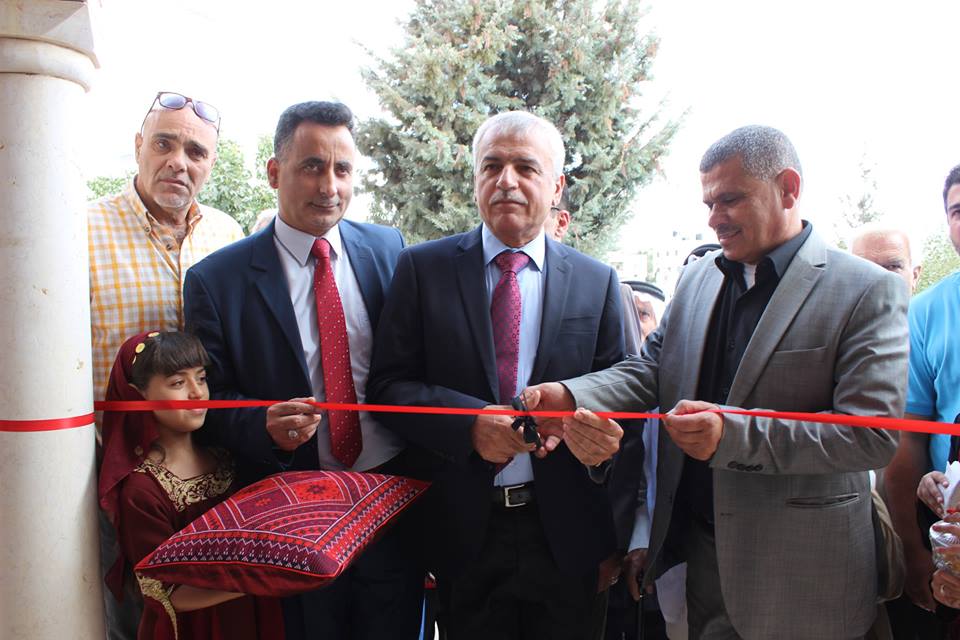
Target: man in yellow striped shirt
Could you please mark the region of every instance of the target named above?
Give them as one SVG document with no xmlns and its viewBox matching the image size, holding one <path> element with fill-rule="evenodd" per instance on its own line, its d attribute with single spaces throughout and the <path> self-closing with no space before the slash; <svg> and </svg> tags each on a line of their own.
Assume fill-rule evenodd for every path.
<svg viewBox="0 0 960 640">
<path fill-rule="evenodd" d="M 159 92 L 134 139 L 138 172 L 122 192 L 91 202 L 88 209 L 91 321 L 95 398 L 102 401 L 115 352 L 127 337 L 146 330 L 175 330 L 183 328 L 182 279 L 192 265 L 218 249 L 244 236 L 239 224 L 224 212 L 197 203 L 195 199 L 215 164 L 220 114 L 211 105 L 171 92 Z M 109 640 L 135 639 L 140 607 L 131 605 L 137 594 L 126 593 L 122 608 L 108 591 L 105 596 Z M 101 522 L 103 565 L 109 568 L 116 553 L 111 525 Z"/>
<path fill-rule="evenodd" d="M 162 98 L 176 94 L 160 93 L 134 140 L 138 173 L 122 192 L 91 202 L 88 209 L 88 234 L 90 261 L 91 320 L 94 369 L 94 393 L 97 400 L 103 398 L 110 367 L 120 345 L 129 336 L 148 329 L 174 330 L 183 328 L 182 284 L 185 273 L 192 265 L 217 249 L 243 237 L 241 226 L 227 214 L 196 202 L 196 196 L 209 176 L 216 158 L 217 123 L 201 118 L 188 101 L 179 108 L 163 107 L 164 103 L 179 104 Z"/>
</svg>

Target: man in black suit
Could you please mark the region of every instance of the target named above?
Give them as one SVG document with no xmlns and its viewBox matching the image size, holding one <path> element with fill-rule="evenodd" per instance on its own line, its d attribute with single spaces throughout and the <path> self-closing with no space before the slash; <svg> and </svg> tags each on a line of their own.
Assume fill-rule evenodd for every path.
<svg viewBox="0 0 960 640">
<path fill-rule="evenodd" d="M 271 186 L 278 190 L 279 214 L 265 229 L 212 255 L 187 272 L 184 291 L 187 327 L 201 339 L 210 355 L 209 379 L 213 399 L 292 399 L 266 408 L 212 411 L 205 430 L 237 457 L 241 475 L 250 481 L 281 470 L 306 469 L 406 472 L 404 442 L 367 413 L 316 411 L 310 401 L 363 402 L 374 333 L 380 319 L 382 304 L 403 240 L 398 230 L 342 220 L 350 202 L 356 157 L 351 110 L 339 103 L 311 102 L 290 106 L 279 119 L 274 144 L 275 157 L 266 165 Z M 407 513 L 389 533 L 369 548 L 353 566 L 326 589 L 283 601 L 287 638 L 416 638 L 419 630 L 424 572 L 413 541 L 416 525 Z"/>
<path fill-rule="evenodd" d="M 407 249 L 401 254 L 383 311 L 390 321 L 379 325 L 367 396 L 374 403 L 475 408 L 503 407 L 528 384 L 596 370 L 621 360 L 624 351 L 617 280 L 613 269 L 545 237 L 542 224 L 564 189 L 564 148 L 559 132 L 547 121 L 526 112 L 508 112 L 487 119 L 473 138 L 475 197 L 483 224 L 474 230 Z M 614 422 L 601 422 L 597 428 L 574 428 L 544 439 L 541 448 L 527 442 L 508 416 L 384 414 L 381 422 L 413 443 L 435 451 L 442 460 L 429 493 L 431 547 L 450 638 L 585 638 L 597 587 L 597 566 L 615 547 L 610 506 L 602 486 L 591 480 L 590 468 L 612 457 L 623 433 Z"/>
</svg>

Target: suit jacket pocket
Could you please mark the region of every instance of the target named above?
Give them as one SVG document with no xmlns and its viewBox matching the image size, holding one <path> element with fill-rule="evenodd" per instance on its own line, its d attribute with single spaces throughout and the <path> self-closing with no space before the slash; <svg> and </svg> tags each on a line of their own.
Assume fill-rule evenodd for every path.
<svg viewBox="0 0 960 640">
<path fill-rule="evenodd" d="M 809 349 L 800 349 L 780 350 L 772 353 L 769 360 L 769 365 L 774 365 L 783 367 L 787 367 L 816 365 L 825 361 L 827 353 L 827 347 L 817 347 Z"/>
<path fill-rule="evenodd" d="M 859 501 L 860 497 L 859 493 L 846 493 L 830 496 L 802 497 L 786 499 L 786 503 L 788 507 L 803 509 L 827 509 L 840 507 L 854 503 Z"/>
</svg>

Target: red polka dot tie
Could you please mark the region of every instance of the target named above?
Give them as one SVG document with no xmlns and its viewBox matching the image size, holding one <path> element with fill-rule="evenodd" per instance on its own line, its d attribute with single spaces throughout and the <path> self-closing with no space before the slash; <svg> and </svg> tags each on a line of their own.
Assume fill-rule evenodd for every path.
<svg viewBox="0 0 960 640">
<path fill-rule="evenodd" d="M 501 404 L 509 405 L 516 392 L 518 371 L 519 341 L 521 314 L 521 298 L 516 274 L 528 263 L 530 257 L 521 252 L 504 251 L 494 258 L 494 262 L 501 271 L 501 277 L 492 294 L 491 316 L 499 384 L 499 400 Z"/>
<path fill-rule="evenodd" d="M 357 403 L 357 397 L 353 378 L 345 319 L 342 304 L 331 267 L 329 241 L 317 237 L 310 252 L 316 257 L 314 285 L 321 350 L 321 359 L 326 401 L 336 403 Z M 353 466 L 362 449 L 362 436 L 358 414 L 354 411 L 328 411 L 331 448 L 333 455 L 348 468 Z"/>
</svg>

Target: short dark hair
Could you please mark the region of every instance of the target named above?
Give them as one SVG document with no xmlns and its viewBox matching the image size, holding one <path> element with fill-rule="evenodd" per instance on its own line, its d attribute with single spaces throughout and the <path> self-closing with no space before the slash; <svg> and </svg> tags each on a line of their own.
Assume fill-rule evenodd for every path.
<svg viewBox="0 0 960 640">
<path fill-rule="evenodd" d="M 780 131 L 772 127 L 757 125 L 748 125 L 734 130 L 711 145 L 702 158 L 700 166 L 700 173 L 706 173 L 722 162 L 739 155 L 745 172 L 756 179 L 769 180 L 775 177 L 786 168 L 793 168 L 802 176 L 802 170 L 799 158 L 790 140 Z"/>
<path fill-rule="evenodd" d="M 285 146 L 292 137 L 298 126 L 305 121 L 327 126 L 345 126 L 352 136 L 354 127 L 352 111 L 345 105 L 337 102 L 315 101 L 309 101 L 290 106 L 281 114 L 276 129 L 274 139 L 274 155 L 279 158 Z"/>
<path fill-rule="evenodd" d="M 960 165 L 957 165 L 950 170 L 945 181 L 943 192 L 944 207 L 947 208 L 947 199 L 948 193 L 952 186 L 960 183 Z"/>
<path fill-rule="evenodd" d="M 141 390 L 147 387 L 151 378 L 157 375 L 169 376 L 181 370 L 209 366 L 209 357 L 200 340 L 193 335 L 177 331 L 159 333 L 146 339 L 142 351 L 137 354 L 130 371 L 129 382 Z"/>
</svg>

